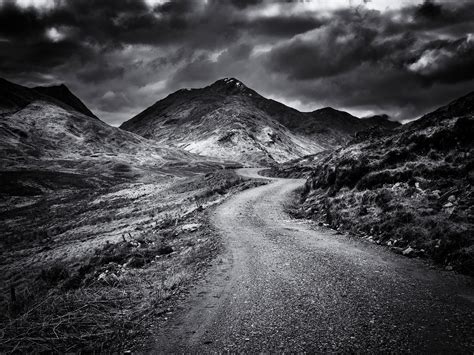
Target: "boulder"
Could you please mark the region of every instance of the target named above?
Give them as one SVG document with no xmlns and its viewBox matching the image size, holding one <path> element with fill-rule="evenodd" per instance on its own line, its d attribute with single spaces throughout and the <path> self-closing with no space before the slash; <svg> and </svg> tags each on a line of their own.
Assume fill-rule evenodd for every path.
<svg viewBox="0 0 474 355">
<path fill-rule="evenodd" d="M 196 223 L 192 223 L 194 224 L 186 224 L 181 227 L 181 231 L 184 232 L 193 232 L 199 229 L 202 225 L 203 224 Z"/>
</svg>

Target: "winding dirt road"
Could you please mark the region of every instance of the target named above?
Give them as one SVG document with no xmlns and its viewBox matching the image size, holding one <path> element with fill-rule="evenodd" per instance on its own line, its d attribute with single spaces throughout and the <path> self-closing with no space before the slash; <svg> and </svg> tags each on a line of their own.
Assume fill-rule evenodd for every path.
<svg viewBox="0 0 474 355">
<path fill-rule="evenodd" d="M 222 236 L 226 251 L 213 267 L 207 278 L 194 287 L 180 310 L 160 329 L 153 352 L 169 353 L 262 352 L 431 352 L 472 353 L 474 349 L 474 291 L 471 279 L 448 272 L 433 269 L 420 261 L 396 255 L 382 247 L 339 234 L 329 229 L 290 219 L 283 211 L 292 191 L 301 186 L 305 181 L 296 179 L 273 179 L 269 184 L 239 193 L 217 208 L 213 216 L 213 223 Z M 242 169 L 238 172 L 245 177 L 258 177 L 258 169 Z"/>
</svg>

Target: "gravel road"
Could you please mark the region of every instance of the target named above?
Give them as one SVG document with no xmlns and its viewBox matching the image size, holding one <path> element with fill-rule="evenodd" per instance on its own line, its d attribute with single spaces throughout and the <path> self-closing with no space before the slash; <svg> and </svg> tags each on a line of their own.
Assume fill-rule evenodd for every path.
<svg viewBox="0 0 474 355">
<path fill-rule="evenodd" d="M 397 352 L 474 353 L 474 289 L 472 279 L 449 272 L 431 268 L 426 263 L 394 254 L 384 248 L 307 222 L 292 220 L 284 212 L 284 205 L 293 191 L 305 182 L 299 179 L 273 179 L 269 184 L 248 190 L 235 195 L 217 208 L 212 217 L 213 223 L 222 236 L 226 248 L 206 278 L 194 287 L 180 309 L 161 328 L 152 351 L 164 353 L 269 352 Z M 258 177 L 258 169 L 242 169 L 238 172 L 245 177 Z"/>
</svg>

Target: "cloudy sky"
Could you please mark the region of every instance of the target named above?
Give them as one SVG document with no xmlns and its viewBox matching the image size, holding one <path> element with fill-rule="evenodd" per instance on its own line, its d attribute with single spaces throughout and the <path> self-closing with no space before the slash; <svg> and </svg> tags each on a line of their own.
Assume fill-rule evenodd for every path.
<svg viewBox="0 0 474 355">
<path fill-rule="evenodd" d="M 415 0 L 323 0 L 287 1 L 241 0 L 0 0 L 0 76 L 27 86 L 65 83 L 101 118 L 111 124 L 118 125 L 170 93 L 184 87 L 203 87 L 223 77 L 236 77 L 263 95 L 304 111 L 308 111 L 327 106 L 343 109 L 360 116 L 375 113 L 387 113 L 396 119 L 411 119 L 452 99 L 474 90 L 474 0 L 431 1 Z"/>
</svg>

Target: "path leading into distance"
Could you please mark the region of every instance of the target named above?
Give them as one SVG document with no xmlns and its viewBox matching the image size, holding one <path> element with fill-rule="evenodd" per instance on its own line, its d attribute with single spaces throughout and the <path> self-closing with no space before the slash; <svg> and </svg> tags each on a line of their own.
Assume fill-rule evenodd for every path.
<svg viewBox="0 0 474 355">
<path fill-rule="evenodd" d="M 261 352 L 441 352 L 474 353 L 474 291 L 472 279 L 449 272 L 433 269 L 423 262 L 394 254 L 385 248 L 303 221 L 294 220 L 284 213 L 284 205 L 290 198 L 293 191 L 305 183 L 300 179 L 272 179 L 269 184 L 238 193 L 217 208 L 212 217 L 212 222 L 223 238 L 225 251 L 204 280 L 195 286 L 177 314 L 168 321 L 157 336 L 154 352 L 170 353 Z M 239 174 L 246 177 L 258 177 L 258 169 L 239 169 Z"/>
</svg>

